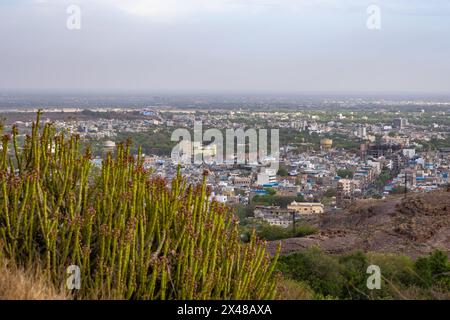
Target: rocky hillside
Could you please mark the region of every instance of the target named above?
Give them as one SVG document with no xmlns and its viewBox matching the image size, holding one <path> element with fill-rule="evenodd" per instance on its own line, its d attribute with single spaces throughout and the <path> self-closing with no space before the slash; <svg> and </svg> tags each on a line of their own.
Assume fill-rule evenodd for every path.
<svg viewBox="0 0 450 320">
<path fill-rule="evenodd" d="M 444 191 L 436 191 L 428 193 L 409 195 L 405 198 L 399 196 L 381 200 L 364 200 L 357 203 L 349 209 L 330 213 L 318 218 L 312 222 L 321 229 L 318 234 L 308 237 L 287 239 L 282 241 L 283 254 L 314 246 L 318 246 L 329 253 L 343 253 L 355 250 L 371 251 L 391 253 L 403 253 L 414 258 L 428 253 L 436 249 L 440 249 L 450 252 L 450 192 Z M 275 250 L 276 242 L 269 244 L 271 250 Z"/>
</svg>

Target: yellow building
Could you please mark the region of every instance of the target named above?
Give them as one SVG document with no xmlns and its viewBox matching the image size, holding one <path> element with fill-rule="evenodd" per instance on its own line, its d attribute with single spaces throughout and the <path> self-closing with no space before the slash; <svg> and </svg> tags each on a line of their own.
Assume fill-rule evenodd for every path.
<svg viewBox="0 0 450 320">
<path fill-rule="evenodd" d="M 321 138 L 320 145 L 321 143 L 321 148 L 327 150 L 331 149 L 333 144 L 333 140 L 326 138 L 322 139 Z"/>
<path fill-rule="evenodd" d="M 320 214 L 324 212 L 324 205 L 320 203 L 315 203 L 297 202 L 293 201 L 289 206 L 288 204 L 287 209 L 294 210 L 298 213 L 304 215 L 316 214 Z"/>
</svg>

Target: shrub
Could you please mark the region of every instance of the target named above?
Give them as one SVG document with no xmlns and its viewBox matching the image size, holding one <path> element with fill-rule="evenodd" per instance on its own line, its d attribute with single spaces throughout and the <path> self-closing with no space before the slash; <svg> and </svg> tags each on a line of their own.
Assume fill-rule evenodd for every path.
<svg viewBox="0 0 450 320">
<path fill-rule="evenodd" d="M 331 256 L 327 255 L 317 248 L 314 248 L 301 252 L 294 253 L 280 258 L 279 265 L 279 269 L 284 275 L 297 281 L 301 281 L 307 283 L 315 292 L 324 296 L 341 297 L 345 286 L 345 279 L 340 272 L 340 266 L 337 260 Z"/>
<path fill-rule="evenodd" d="M 277 299 L 284 300 L 311 300 L 315 299 L 315 293 L 306 283 L 302 282 L 298 282 L 291 279 L 281 278 L 278 283 L 277 288 Z"/>
<path fill-rule="evenodd" d="M 65 282 L 66 267 L 77 264 L 81 270 L 82 287 L 78 294 L 79 298 L 156 299 L 266 299 L 275 297 L 276 279 L 273 275 L 277 256 L 271 261 L 263 243 L 253 234 L 247 245 L 241 242 L 236 221 L 225 206 L 207 200 L 210 193 L 205 184 L 195 186 L 190 185 L 179 175 L 171 182 L 155 177 L 143 168 L 143 159 L 130 156 L 130 143 L 119 144 L 114 158 L 110 153 L 104 161 L 99 176 L 92 176 L 91 156 L 89 148 L 82 155 L 79 150 L 79 139 L 76 135 L 67 138 L 62 134 L 57 134 L 49 123 L 40 129 L 40 112 L 21 150 L 17 144 L 17 129 L 13 128 L 12 136 L 3 136 L 0 158 L 0 248 L 5 257 L 26 268 L 39 262 L 45 276 L 57 286 Z"/>
<path fill-rule="evenodd" d="M 448 257 L 446 253 L 440 250 L 436 250 L 426 257 L 422 257 L 417 260 L 414 266 L 419 278 L 419 284 L 425 288 L 429 288 L 433 286 L 444 288 L 447 290 L 450 290 L 450 265 Z"/>
<path fill-rule="evenodd" d="M 449 266 L 447 255 L 441 251 L 436 251 L 428 256 L 420 258 L 414 263 L 412 259 L 406 256 L 380 253 L 369 253 L 357 252 L 340 255 L 329 255 L 315 248 L 281 257 L 278 264 L 278 269 L 288 278 L 301 283 L 305 283 L 314 290 L 315 298 L 321 297 L 347 299 L 448 299 L 450 295 L 449 278 Z M 382 283 L 380 290 L 369 290 L 366 285 L 368 277 L 367 268 L 371 264 L 378 265 L 381 271 Z"/>
<path fill-rule="evenodd" d="M 346 298 L 355 299 L 363 299 L 368 298 L 366 282 L 367 276 L 368 276 L 366 272 L 368 265 L 367 256 L 363 253 L 359 251 L 358 252 L 352 253 L 338 257 L 338 261 L 340 265 L 340 273 L 345 279 L 344 285 L 345 289 L 344 293 Z"/>
<path fill-rule="evenodd" d="M 257 226 L 256 230 L 258 237 L 264 240 L 271 241 L 279 240 L 298 237 L 304 237 L 313 234 L 317 233 L 318 229 L 312 226 L 306 224 L 302 224 L 298 226 L 296 226 L 295 233 L 292 227 L 288 227 L 286 228 L 278 226 L 272 226 L 265 223 Z"/>
<path fill-rule="evenodd" d="M 310 235 L 315 234 L 319 231 L 318 230 L 317 228 L 310 225 L 304 224 L 297 227 L 296 226 L 295 237 L 304 237 Z"/>
<path fill-rule="evenodd" d="M 284 239 L 288 237 L 287 229 L 282 227 L 276 226 L 272 226 L 264 224 L 258 232 L 257 232 L 259 237 L 265 240 L 271 241 Z"/>
<path fill-rule="evenodd" d="M 409 257 L 404 255 L 383 253 L 367 253 L 369 264 L 374 265 L 379 265 L 383 276 L 393 282 L 401 284 L 405 286 L 416 285 L 418 281 L 417 274 L 414 269 L 414 261 Z"/>
</svg>

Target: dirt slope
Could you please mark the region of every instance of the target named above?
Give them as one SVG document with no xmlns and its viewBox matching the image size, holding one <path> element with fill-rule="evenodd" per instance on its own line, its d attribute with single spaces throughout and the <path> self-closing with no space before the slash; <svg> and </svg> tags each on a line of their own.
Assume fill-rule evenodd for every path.
<svg viewBox="0 0 450 320">
<path fill-rule="evenodd" d="M 450 252 L 450 192 L 438 191 L 428 193 L 408 195 L 407 199 L 399 196 L 383 200 L 364 200 L 357 203 L 349 209 L 334 213 L 328 213 L 312 222 L 320 228 L 320 233 L 309 237 L 288 239 L 282 241 L 282 252 L 287 253 L 314 246 L 318 246 L 330 253 L 342 253 L 357 250 L 396 253 L 406 254 L 414 258 L 438 248 Z M 269 246 L 269 250 L 273 251 L 277 245 L 273 241 Z"/>
</svg>

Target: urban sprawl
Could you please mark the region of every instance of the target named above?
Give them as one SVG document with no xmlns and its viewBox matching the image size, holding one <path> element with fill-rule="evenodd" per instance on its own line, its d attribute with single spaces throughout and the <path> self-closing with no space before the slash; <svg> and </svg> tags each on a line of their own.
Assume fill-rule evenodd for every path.
<svg viewBox="0 0 450 320">
<path fill-rule="evenodd" d="M 230 129 L 279 129 L 279 159 L 277 169 L 271 168 L 272 157 L 259 158 L 256 162 L 237 163 L 237 154 L 224 157 L 228 161 L 216 162 L 218 148 L 214 141 L 193 144 L 194 151 L 207 155 L 212 161 L 200 164 L 182 163 L 181 172 L 190 183 L 200 182 L 207 170 L 207 184 L 212 191 L 211 198 L 239 209 L 241 219 L 287 228 L 294 222 L 316 215 L 329 214 L 350 206 L 358 199 L 374 198 L 379 199 L 393 195 L 414 192 L 424 192 L 448 187 L 450 166 L 450 108 L 446 104 L 430 109 L 406 104 L 390 106 L 378 105 L 374 108 L 320 108 L 290 109 L 274 111 L 267 108 L 215 109 L 184 108 L 158 105 L 141 108 L 43 108 L 43 121 L 53 122 L 58 131 L 78 134 L 84 144 L 91 144 L 93 151 L 93 166 L 101 166 L 103 156 L 108 152 L 114 152 L 117 144 L 129 138 L 133 139 L 133 152 L 137 155 L 137 146 L 141 144 L 145 168 L 155 175 L 170 179 L 176 175 L 179 164 L 173 160 L 173 147 L 180 141 L 171 141 L 171 133 L 180 127 L 193 131 L 195 121 L 202 121 L 203 129 L 214 128 L 223 131 Z M 17 126 L 20 133 L 31 130 L 31 114 L 37 110 L 9 110 L 2 113 L 6 127 Z M 246 159 L 251 159 L 247 141 L 244 145 Z"/>
</svg>

